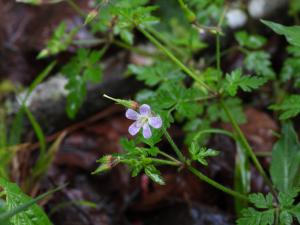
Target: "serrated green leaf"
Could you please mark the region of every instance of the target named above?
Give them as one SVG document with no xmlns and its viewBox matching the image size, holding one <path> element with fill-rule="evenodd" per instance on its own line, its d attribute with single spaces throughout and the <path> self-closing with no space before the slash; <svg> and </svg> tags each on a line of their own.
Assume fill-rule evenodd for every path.
<svg viewBox="0 0 300 225">
<path fill-rule="evenodd" d="M 208 165 L 207 160 L 208 157 L 214 157 L 218 155 L 220 153 L 217 151 L 212 149 L 208 149 L 203 147 L 200 147 L 197 142 L 192 142 L 191 146 L 189 148 L 189 152 L 191 156 L 192 159 L 197 161 L 203 165 L 206 166 Z"/>
<path fill-rule="evenodd" d="M 241 69 L 236 69 L 238 70 L 235 70 L 229 74 L 226 75 L 226 79 L 227 83 L 225 85 L 225 89 L 228 93 L 228 94 L 232 96 L 236 95 L 238 88 L 241 88 L 243 91 L 248 92 L 258 88 L 266 82 L 266 80 L 265 78 L 257 77 L 252 77 L 248 75 L 244 76 L 242 76 L 242 72 Z"/>
<path fill-rule="evenodd" d="M 287 208 L 291 207 L 294 203 L 295 199 L 297 196 L 299 192 L 300 191 L 296 188 L 291 188 L 286 192 L 281 192 L 279 193 L 278 198 L 281 208 Z"/>
<path fill-rule="evenodd" d="M 232 114 L 235 115 L 235 120 L 236 118 L 237 122 L 241 124 L 246 122 L 246 118 L 241 104 L 242 104 L 241 100 L 238 98 L 226 98 L 224 104 L 231 109 Z M 222 107 L 219 103 L 215 102 L 216 103 L 210 103 L 207 109 L 208 116 L 211 122 L 214 122 L 220 119 L 225 122 L 229 122 L 228 118 L 226 113 Z"/>
<path fill-rule="evenodd" d="M 262 20 L 261 21 L 275 32 L 278 34 L 283 35 L 284 35 L 288 42 L 293 45 L 300 47 L 300 26 L 286 26 L 276 23 L 270 21 Z"/>
<path fill-rule="evenodd" d="M 6 212 L 7 213 L 6 205 L 4 200 L 0 199 L 0 220 L 1 224 L 6 225 L 11 225 L 10 220 L 9 222 L 9 218 L 3 218 L 3 216 Z"/>
<path fill-rule="evenodd" d="M 279 215 L 280 219 L 279 217 L 280 221 L 280 224 L 285 225 L 291 225 L 293 221 L 292 215 L 288 212 L 288 211 L 284 210 L 280 212 L 280 217 Z"/>
<path fill-rule="evenodd" d="M 184 76 L 172 63 L 166 62 L 158 62 L 153 65 L 149 66 L 140 66 L 134 65 L 132 64 L 128 66 L 128 70 L 129 72 L 134 74 L 138 80 L 144 81 L 146 85 L 150 86 L 154 86 L 160 83 L 161 82 L 178 81 L 183 80 Z"/>
<path fill-rule="evenodd" d="M 105 49 L 103 49 L 100 51 L 89 51 L 85 49 L 79 49 L 77 53 L 62 69 L 62 73 L 67 76 L 68 82 L 66 88 L 69 92 L 67 98 L 67 104 L 66 109 L 67 113 L 70 118 L 74 118 L 78 111 L 80 107 L 84 101 L 86 94 L 86 85 L 87 81 L 98 82 L 102 79 L 102 70 L 98 62 L 102 55 Z"/>
<path fill-rule="evenodd" d="M 292 123 L 288 122 L 288 123 L 283 124 L 280 139 L 276 143 L 273 148 L 272 153 L 272 158 L 270 170 L 272 180 L 276 188 L 282 192 L 288 192 L 291 188 L 295 187 L 299 187 L 299 183 L 298 174 L 300 162 L 300 147 L 297 135 L 293 127 Z"/>
<path fill-rule="evenodd" d="M 237 220 L 237 225 L 260 225 L 261 215 L 261 214 L 254 209 L 252 208 L 249 208 L 242 210 L 242 217 Z"/>
<path fill-rule="evenodd" d="M 195 118 L 200 114 L 203 112 L 203 107 L 196 102 L 192 102 L 192 101 L 190 102 L 183 102 L 179 103 L 176 109 L 180 116 L 190 119 L 194 119 Z"/>
<path fill-rule="evenodd" d="M 257 49 L 262 47 L 266 42 L 266 38 L 262 37 L 264 36 L 256 35 L 251 35 L 249 34 L 245 31 L 240 31 L 236 33 L 235 32 L 235 37 L 237 41 L 238 41 L 241 46 L 246 47 L 252 49 Z"/>
<path fill-rule="evenodd" d="M 135 142 L 133 140 L 129 140 L 126 138 L 121 138 L 120 141 L 120 143 L 123 149 L 124 148 L 126 151 L 131 152 L 135 152 Z"/>
<path fill-rule="evenodd" d="M 283 102 L 273 105 L 270 108 L 274 110 L 279 111 L 281 112 L 280 117 L 281 120 L 285 120 L 296 116 L 300 113 L 300 95 L 289 95 L 291 96 L 287 96 L 283 101 Z"/>
<path fill-rule="evenodd" d="M 289 57 L 284 61 L 283 66 L 280 72 L 280 79 L 282 82 L 286 82 L 291 80 L 293 81 L 293 85 L 295 88 L 299 88 L 300 86 L 300 56 L 295 54 L 296 53 L 291 53 L 294 55 L 291 57 Z M 294 47 L 295 51 L 298 53 L 300 52 L 299 48 Z"/>
<path fill-rule="evenodd" d="M 299 224 L 300 222 L 300 204 L 299 202 L 296 206 L 292 207 L 293 208 L 289 210 L 298 221 Z"/>
<path fill-rule="evenodd" d="M 272 209 L 262 212 L 260 225 L 273 225 L 275 220 L 275 216 L 274 215 L 275 213 L 275 209 Z"/>
<path fill-rule="evenodd" d="M 159 170 L 158 170 L 152 165 L 148 165 L 150 166 L 145 167 L 145 174 L 152 180 L 156 183 L 161 184 L 159 185 L 164 185 L 165 183 L 163 179 L 160 174 Z"/>
<path fill-rule="evenodd" d="M 260 209 L 265 209 L 272 208 L 273 203 L 273 199 L 272 194 L 268 193 L 269 194 L 265 197 L 262 193 L 255 193 L 250 195 L 249 194 L 249 199 L 255 206 L 256 207 Z"/>
<path fill-rule="evenodd" d="M 11 223 L 15 225 L 50 225 L 52 224 L 47 216 L 44 212 L 41 207 L 36 204 L 35 204 L 23 211 L 11 217 Z M 17 185 L 13 183 L 11 183 L 1 178 L 0 179 L 0 185 L 4 190 L 6 197 L 6 202 L 8 210 L 13 210 L 17 208 L 19 206 L 26 203 L 31 201 L 32 200 L 29 196 L 25 195 Z"/>
<path fill-rule="evenodd" d="M 262 76 L 271 79 L 269 78 L 274 78 L 275 74 L 272 68 L 272 65 L 270 60 L 270 56 L 268 53 L 261 51 L 255 51 L 247 54 L 244 62 L 245 68 L 256 73 L 256 75 Z"/>
<path fill-rule="evenodd" d="M 257 211 L 253 208 L 249 207 L 249 208 L 242 210 L 242 217 L 237 220 L 237 225 L 272 225 L 274 224 L 275 216 L 275 209 L 271 209 L 264 211 Z"/>
<path fill-rule="evenodd" d="M 128 44 L 132 45 L 134 41 L 134 37 L 132 33 L 133 32 L 128 31 L 130 30 L 124 29 L 120 31 L 120 36 L 122 40 Z"/>
<path fill-rule="evenodd" d="M 79 28 L 75 27 L 69 32 L 67 32 L 67 26 L 65 22 L 62 22 L 56 29 L 53 34 L 51 38 L 48 42 L 46 47 L 45 48 L 41 50 L 37 57 L 39 59 L 47 57 L 53 55 L 58 54 L 58 53 L 66 50 L 72 42 L 73 39 L 75 35 L 79 30 Z"/>
</svg>

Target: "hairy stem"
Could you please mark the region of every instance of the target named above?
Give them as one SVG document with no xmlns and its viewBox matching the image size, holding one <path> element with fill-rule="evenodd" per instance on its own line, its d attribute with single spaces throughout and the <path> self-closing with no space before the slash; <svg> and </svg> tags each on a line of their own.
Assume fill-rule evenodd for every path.
<svg viewBox="0 0 300 225">
<path fill-rule="evenodd" d="M 246 201 L 249 201 L 247 196 L 237 192 L 231 189 L 226 187 L 219 183 L 211 179 L 196 169 L 190 165 L 187 164 L 187 167 L 189 171 L 190 171 L 200 179 L 218 189 L 228 194 L 238 198 L 242 199 Z M 168 132 L 164 129 L 164 132 L 167 139 L 178 156 L 182 164 L 186 163 L 186 162 L 185 158 L 181 152 L 178 147 L 172 139 Z M 176 163 L 178 162 L 173 162 Z"/>
<path fill-rule="evenodd" d="M 159 154 L 169 159 L 174 162 L 176 162 L 182 164 L 182 162 L 181 162 L 175 158 L 168 154 L 164 152 L 159 150 Z"/>
<path fill-rule="evenodd" d="M 156 55 L 152 53 L 151 53 L 139 48 L 135 47 L 123 42 L 117 40 L 113 40 L 112 43 L 113 44 L 124 49 L 127 49 L 133 52 L 135 52 L 142 55 L 152 57 Z"/>
<path fill-rule="evenodd" d="M 215 94 L 215 91 L 201 80 L 196 73 L 187 67 L 171 52 L 165 47 L 152 35 L 147 31 L 144 29 L 140 27 L 138 27 L 139 31 L 142 33 L 155 45 L 165 54 L 177 65 L 187 74 L 197 82 L 204 88 L 208 91 L 214 94 Z"/>
<path fill-rule="evenodd" d="M 221 53 L 220 46 L 220 36 L 219 32 L 217 32 L 216 37 L 216 62 L 217 70 L 220 71 L 221 71 L 221 56 L 220 51 Z"/>
<path fill-rule="evenodd" d="M 257 158 L 254 152 L 249 144 L 247 140 L 236 121 L 229 109 L 224 103 L 221 99 L 221 105 L 230 121 L 237 135 L 237 139 L 245 150 L 252 160 L 255 166 L 258 171 L 263 177 L 267 185 L 269 186 L 270 190 L 274 196 L 275 197 L 277 198 L 277 193 L 274 188 L 271 181 L 264 170 Z"/>
<path fill-rule="evenodd" d="M 221 134 L 226 135 L 233 139 L 235 139 L 234 135 L 230 132 L 225 130 L 212 128 L 213 129 L 208 129 L 199 131 L 194 137 L 193 140 L 196 141 L 200 138 L 201 135 L 206 134 Z"/>
<path fill-rule="evenodd" d="M 176 162 L 168 160 L 153 158 L 146 158 L 149 159 L 154 163 L 164 165 L 176 166 L 180 166 L 182 163 L 178 161 Z"/>
<path fill-rule="evenodd" d="M 188 167 L 189 171 L 190 171 L 200 179 L 211 185 L 216 188 L 230 195 L 240 199 L 244 200 L 248 202 L 249 201 L 247 196 L 233 190 L 224 186 L 213 180 L 208 177 L 193 167 L 191 166 Z"/>
<path fill-rule="evenodd" d="M 163 128 L 164 132 L 164 134 L 166 138 L 175 152 L 178 157 L 183 164 L 185 162 L 185 158 L 181 151 L 180 150 L 171 137 L 168 132 L 165 128 Z"/>
</svg>

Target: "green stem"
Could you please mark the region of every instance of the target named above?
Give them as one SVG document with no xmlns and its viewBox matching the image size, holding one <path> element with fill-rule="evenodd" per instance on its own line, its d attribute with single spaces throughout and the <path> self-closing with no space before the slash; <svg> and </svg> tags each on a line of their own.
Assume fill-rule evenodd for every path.
<svg viewBox="0 0 300 225">
<path fill-rule="evenodd" d="M 196 16 L 192 10 L 190 10 L 188 6 L 187 7 L 187 3 L 186 5 L 183 0 L 178 0 L 180 6 L 182 10 L 185 15 L 185 16 L 189 22 L 189 23 L 193 24 L 196 20 Z"/>
<path fill-rule="evenodd" d="M 196 139 L 199 139 L 201 135 L 206 134 L 214 133 L 226 135 L 234 139 L 235 139 L 234 135 L 230 132 L 225 130 L 219 129 L 205 129 L 207 130 L 200 131 L 194 136 L 193 140 L 196 141 L 198 140 Z"/>
<path fill-rule="evenodd" d="M 235 46 L 231 47 L 220 52 L 220 56 L 219 57 L 221 58 L 226 55 L 232 52 L 239 50 L 239 46 Z M 208 66 L 217 61 L 217 59 L 215 56 L 213 57 L 212 58 L 208 60 L 207 64 Z"/>
<path fill-rule="evenodd" d="M 254 154 L 258 157 L 269 157 L 273 154 L 271 152 L 265 151 L 263 152 L 257 152 Z"/>
<path fill-rule="evenodd" d="M 148 32 L 155 38 L 159 41 L 177 54 L 181 57 L 184 58 L 185 54 L 179 49 L 169 41 L 164 38 L 164 36 L 155 29 L 149 26 L 150 27 L 147 27 Z"/>
<path fill-rule="evenodd" d="M 221 99 L 221 104 L 235 131 L 237 135 L 237 138 L 240 143 L 252 160 L 255 166 L 258 171 L 262 176 L 266 182 L 275 198 L 277 198 L 277 193 L 274 188 L 271 181 L 265 172 L 263 168 L 257 158 L 254 152 L 250 146 L 247 140 L 230 111 Z"/>
<path fill-rule="evenodd" d="M 219 32 L 217 32 L 216 37 L 216 62 L 217 70 L 220 71 L 221 71 L 221 56 L 220 51 L 221 53 L 220 48 L 220 36 Z"/>
<path fill-rule="evenodd" d="M 188 167 L 189 170 L 200 179 L 216 188 L 224 192 L 237 198 L 239 198 L 248 202 L 249 201 L 247 196 L 233 190 L 224 186 L 213 180 L 208 177 L 196 169 L 190 166 L 191 167 Z"/>
<path fill-rule="evenodd" d="M 155 55 L 143 50 L 139 48 L 137 48 L 133 46 L 127 44 L 123 42 L 117 40 L 113 40 L 112 43 L 113 44 L 119 47 L 129 50 L 133 52 L 135 52 L 142 55 L 146 56 L 150 56 L 151 57 L 155 56 Z"/>
<path fill-rule="evenodd" d="M 275 225 L 279 225 L 280 223 L 279 224 L 280 212 L 280 208 L 277 207 L 275 213 Z"/>
<path fill-rule="evenodd" d="M 77 4 L 72 1 L 74 0 L 67 0 L 67 2 L 80 16 L 85 17 L 86 15 L 86 14 Z"/>
<path fill-rule="evenodd" d="M 175 152 L 181 162 L 183 163 L 185 162 L 185 158 L 184 156 L 173 140 L 166 129 L 164 127 L 163 129 L 164 133 L 166 138 Z"/>
<path fill-rule="evenodd" d="M 215 98 L 219 95 L 210 95 L 208 96 L 200 97 L 193 99 L 184 99 L 180 101 L 182 102 L 200 102 L 210 100 Z"/>
<path fill-rule="evenodd" d="M 159 154 L 169 159 L 174 162 L 176 162 L 182 164 L 182 162 L 181 162 L 175 158 L 168 154 L 164 152 L 159 150 Z"/>
<path fill-rule="evenodd" d="M 94 38 L 94 39 L 73 40 L 72 43 L 76 45 L 96 45 L 103 44 L 107 42 L 107 40 L 103 38 L 103 39 L 98 38 Z"/>
<path fill-rule="evenodd" d="M 216 56 L 217 68 L 220 72 L 221 70 L 221 56 L 220 51 L 221 53 L 220 40 L 220 35 L 222 31 L 222 25 L 224 21 L 225 15 L 226 10 L 227 12 L 227 7 L 225 7 L 224 10 L 223 10 L 217 26 L 216 39 Z"/>
<path fill-rule="evenodd" d="M 150 159 L 153 163 L 165 165 L 175 166 L 179 166 L 183 163 L 179 162 L 176 162 L 168 160 L 153 158 L 148 158 L 146 159 Z"/>
<path fill-rule="evenodd" d="M 155 45 L 165 54 L 176 64 L 187 74 L 197 82 L 203 87 L 210 92 L 212 92 L 214 95 L 215 93 L 215 92 L 212 88 L 207 85 L 200 79 L 196 73 L 187 67 L 174 55 L 166 48 L 154 37 L 148 32 L 144 29 L 140 27 L 138 27 L 139 31 L 142 33 Z"/>
</svg>

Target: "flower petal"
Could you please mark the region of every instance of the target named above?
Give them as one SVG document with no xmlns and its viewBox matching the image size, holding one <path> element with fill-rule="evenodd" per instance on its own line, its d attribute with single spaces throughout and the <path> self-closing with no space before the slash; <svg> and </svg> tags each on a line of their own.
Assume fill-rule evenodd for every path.
<svg viewBox="0 0 300 225">
<path fill-rule="evenodd" d="M 144 104 L 140 106 L 139 111 L 141 115 L 146 116 L 150 115 L 151 113 L 151 109 L 149 105 L 145 104 Z"/>
<path fill-rule="evenodd" d="M 162 120 L 160 116 L 155 116 L 157 117 L 150 117 L 149 119 L 149 123 L 152 127 L 157 129 L 160 128 L 161 128 L 162 124 Z"/>
<path fill-rule="evenodd" d="M 135 111 L 131 109 L 129 109 L 126 111 L 126 115 L 125 113 L 126 118 L 127 118 L 131 120 L 137 120 L 138 119 L 138 115 L 140 115 Z"/>
<path fill-rule="evenodd" d="M 137 122 L 135 122 L 129 126 L 128 131 L 132 136 L 136 135 L 139 131 L 141 127 L 142 126 L 139 126 Z"/>
<path fill-rule="evenodd" d="M 144 124 L 143 129 L 143 134 L 144 138 L 148 139 L 149 138 L 152 136 L 152 133 L 150 128 L 148 124 L 146 124 L 148 123 Z"/>
</svg>

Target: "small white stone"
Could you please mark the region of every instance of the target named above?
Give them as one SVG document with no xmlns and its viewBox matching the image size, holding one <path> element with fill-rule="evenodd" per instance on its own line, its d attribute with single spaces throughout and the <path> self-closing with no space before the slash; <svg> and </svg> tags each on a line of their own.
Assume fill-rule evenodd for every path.
<svg viewBox="0 0 300 225">
<path fill-rule="evenodd" d="M 248 8 L 249 14 L 254 18 L 259 18 L 264 16 L 265 12 L 266 5 L 266 1 L 264 0 L 253 0 L 249 2 Z"/>
<path fill-rule="evenodd" d="M 248 10 L 251 17 L 256 18 L 262 18 L 270 15 L 275 11 L 280 8 L 288 4 L 289 2 L 289 0 L 251 0 L 248 4 Z"/>
<path fill-rule="evenodd" d="M 233 29 L 241 27 L 245 25 L 247 21 L 247 16 L 245 12 L 240 9 L 232 9 L 227 12 L 226 16 L 229 27 L 233 28 Z"/>
<path fill-rule="evenodd" d="M 35 108 L 33 106 L 37 105 L 42 102 L 53 101 L 57 100 L 61 97 L 65 96 L 69 93 L 68 92 L 65 88 L 65 84 L 66 85 L 68 81 L 65 77 L 61 75 L 57 75 L 48 79 L 48 80 L 44 82 L 39 84 L 32 92 L 29 96 L 25 104 L 26 106 Z M 17 102 L 21 105 L 25 98 L 28 90 L 24 91 L 18 95 L 16 97 Z"/>
</svg>

